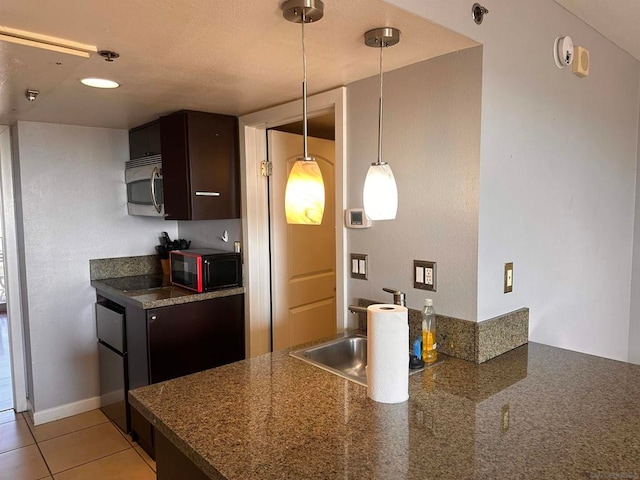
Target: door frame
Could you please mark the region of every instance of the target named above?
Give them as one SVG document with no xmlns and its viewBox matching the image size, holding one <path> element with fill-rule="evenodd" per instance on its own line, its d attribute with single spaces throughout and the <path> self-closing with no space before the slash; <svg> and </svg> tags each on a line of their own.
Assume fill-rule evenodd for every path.
<svg viewBox="0 0 640 480">
<path fill-rule="evenodd" d="M 4 254 L 5 283 L 6 289 L 7 313 L 9 324 L 13 395 L 15 412 L 27 411 L 27 396 L 26 373 L 20 280 L 20 273 L 18 261 L 18 250 L 13 178 L 13 157 L 11 139 L 11 128 L 0 124 L 0 175 L 2 202 Z"/>
<path fill-rule="evenodd" d="M 270 291 L 271 273 L 269 257 L 269 219 L 267 179 L 261 175 L 261 163 L 267 159 L 266 129 L 302 120 L 302 99 L 243 116 L 239 118 L 242 199 L 243 254 L 244 261 L 246 356 L 251 357 L 270 352 L 271 338 L 271 304 Z M 347 297 L 345 271 L 346 259 L 346 230 L 343 219 L 346 206 L 346 160 L 347 156 L 346 115 L 347 90 L 345 86 L 308 97 L 308 110 L 310 117 L 334 109 L 335 129 L 335 147 L 336 177 L 335 181 L 336 255 L 336 329 L 341 332 L 345 327 L 345 301 Z"/>
</svg>

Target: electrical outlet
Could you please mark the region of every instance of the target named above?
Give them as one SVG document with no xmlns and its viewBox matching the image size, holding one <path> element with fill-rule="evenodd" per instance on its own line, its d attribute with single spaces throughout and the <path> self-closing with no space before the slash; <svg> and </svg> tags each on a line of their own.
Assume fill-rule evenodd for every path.
<svg viewBox="0 0 640 480">
<path fill-rule="evenodd" d="M 509 263 L 505 263 L 504 270 L 504 294 L 513 292 L 513 263 L 511 262 Z"/>
<path fill-rule="evenodd" d="M 414 288 L 432 291 L 436 292 L 436 262 L 414 260 Z"/>
<path fill-rule="evenodd" d="M 423 270 L 425 270 L 424 281 L 425 284 L 429 286 L 433 286 L 434 282 L 434 275 L 433 268 L 429 267 L 427 267 Z"/>
<path fill-rule="evenodd" d="M 368 262 L 366 254 L 350 254 L 351 263 L 350 268 L 351 274 L 351 278 L 358 279 L 367 280 L 368 276 Z"/>
</svg>

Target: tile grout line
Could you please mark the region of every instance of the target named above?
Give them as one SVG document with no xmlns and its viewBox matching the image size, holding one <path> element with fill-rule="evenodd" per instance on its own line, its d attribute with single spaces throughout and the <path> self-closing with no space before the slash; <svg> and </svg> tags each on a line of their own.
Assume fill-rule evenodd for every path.
<svg viewBox="0 0 640 480">
<path fill-rule="evenodd" d="M 65 433 L 58 435 L 39 441 L 39 443 L 43 443 L 55 439 L 91 428 L 107 423 L 111 423 L 107 418 L 107 421 L 102 422 L 89 426 L 84 427 Z M 38 443 L 38 439 L 35 439 L 35 435 L 31 429 L 29 422 L 25 419 L 34 439 Z M 34 428 L 38 428 L 35 425 Z"/>
<path fill-rule="evenodd" d="M 25 418 L 26 423 L 34 441 L 51 477 L 53 478 L 54 474 L 45 457 L 40 447 L 40 444 L 85 430 L 108 423 L 113 423 L 108 419 L 94 425 L 85 427 L 40 441 L 37 441 L 29 423 Z M 96 458 L 92 460 L 55 473 L 56 476 L 61 473 L 93 462 L 125 451 L 134 447 L 128 442 L 127 448 L 122 449 L 104 456 Z"/>
<path fill-rule="evenodd" d="M 133 448 L 130 444 L 127 448 L 96 458 L 90 461 L 88 461 L 60 471 L 55 473 L 55 475 L 61 474 L 61 473 L 69 471 L 89 464 L 115 455 L 126 451 Z M 53 472 L 50 476 L 54 476 Z M 47 466 L 48 468 L 48 463 Z"/>
<path fill-rule="evenodd" d="M 150 464 L 149 463 L 141 453 L 134 447 L 132 447 L 134 450 L 138 455 L 151 470 L 157 475 L 156 469 Z M 142 447 L 140 447 L 143 451 Z"/>
<path fill-rule="evenodd" d="M 49 477 L 53 478 L 53 474 L 51 469 L 48 464 L 38 443 L 36 441 L 35 445 L 38 450 L 43 461 L 49 473 Z M 47 477 L 42 477 L 45 478 Z"/>
<path fill-rule="evenodd" d="M 135 447 L 140 445 L 135 442 L 131 442 L 123 432 L 111 421 L 107 418 L 106 420 L 90 426 L 85 427 L 39 441 L 35 437 L 34 430 L 36 427 L 31 425 L 25 416 L 21 413 L 16 413 L 16 417 L 21 416 L 7 423 L 17 423 L 22 418 L 27 425 L 29 433 L 34 443 L 8 450 L 1 453 L 6 453 L 35 445 L 49 473 L 47 477 L 43 477 L 41 480 L 48 478 L 54 478 L 54 474 L 45 457 L 41 449 L 40 444 L 98 426 L 110 423 L 119 433 L 127 443 L 127 447 L 125 448 L 74 466 L 55 473 L 55 475 L 72 470 L 109 457 L 126 451 L 132 449 L 135 453 L 151 471 L 155 474 L 156 472 L 153 467 L 149 463 Z"/>
<path fill-rule="evenodd" d="M 0 452 L 0 455 L 11 452 L 37 444 L 37 440 L 36 442 L 34 435 L 28 427 L 28 430 L 33 440 L 33 443 L 31 443 L 13 448 Z M 4 424 L 0 424 L 1 425 L 6 425 L 10 423 L 18 423 L 18 420 L 14 420 L 10 422 L 5 422 Z"/>
<path fill-rule="evenodd" d="M 49 473 L 49 477 L 53 479 L 53 474 L 40 447 L 40 446 L 35 437 L 29 426 L 29 422 L 25 419 L 24 419 L 27 424 L 28 428 L 29 431 L 35 443 L 34 443 L 36 447 L 37 448 L 41 458 L 44 463 L 46 468 Z M 45 478 L 47 477 L 42 477 Z"/>
</svg>

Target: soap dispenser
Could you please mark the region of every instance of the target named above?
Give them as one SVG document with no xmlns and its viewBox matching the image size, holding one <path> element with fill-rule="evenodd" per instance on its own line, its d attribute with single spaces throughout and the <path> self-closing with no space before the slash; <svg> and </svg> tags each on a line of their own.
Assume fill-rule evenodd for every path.
<svg viewBox="0 0 640 480">
<path fill-rule="evenodd" d="M 432 299 L 425 299 L 424 308 L 422 312 L 422 360 L 426 363 L 434 363 L 437 359 L 436 320 L 435 312 Z"/>
</svg>

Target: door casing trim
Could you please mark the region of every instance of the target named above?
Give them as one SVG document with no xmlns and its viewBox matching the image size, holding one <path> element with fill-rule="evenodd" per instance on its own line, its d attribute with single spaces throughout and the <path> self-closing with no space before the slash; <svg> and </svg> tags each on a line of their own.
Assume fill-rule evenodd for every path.
<svg viewBox="0 0 640 480">
<path fill-rule="evenodd" d="M 261 162 L 267 159 L 266 134 L 267 129 L 301 120 L 302 100 L 292 102 L 242 116 L 239 120 L 242 199 L 242 214 L 245 299 L 245 325 L 247 358 L 270 352 L 271 334 L 270 330 L 271 302 L 269 285 L 271 280 L 269 256 L 269 220 L 267 200 L 268 195 L 266 178 L 261 175 Z M 342 331 L 346 326 L 345 302 L 347 297 L 347 284 L 345 274 L 347 257 L 346 246 L 346 229 L 342 220 L 346 206 L 346 166 L 347 150 L 346 123 L 347 90 L 345 86 L 308 97 L 308 110 L 310 117 L 333 109 L 335 117 L 335 142 L 336 182 L 335 186 L 336 232 L 336 312 L 337 331 Z"/>
</svg>

